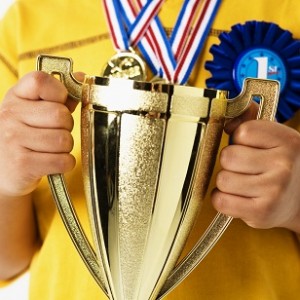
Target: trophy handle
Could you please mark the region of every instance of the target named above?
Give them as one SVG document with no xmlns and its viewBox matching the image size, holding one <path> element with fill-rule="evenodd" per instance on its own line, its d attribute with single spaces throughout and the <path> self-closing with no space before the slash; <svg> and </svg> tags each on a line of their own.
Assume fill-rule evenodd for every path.
<svg viewBox="0 0 300 300">
<path fill-rule="evenodd" d="M 278 81 L 263 79 L 251 78 L 247 78 L 244 82 L 243 88 L 240 94 L 235 98 L 228 100 L 225 117 L 228 118 L 233 118 L 242 114 L 249 106 L 253 97 L 260 97 L 259 109 L 257 119 L 261 119 L 273 121 L 276 113 L 280 89 Z M 170 274 L 162 288 L 157 299 L 161 299 L 181 282 L 193 271 L 209 252 L 223 234 L 233 218 L 218 212 L 214 219 L 204 233 L 192 250 L 188 254 L 176 267 Z"/>
<path fill-rule="evenodd" d="M 82 87 L 82 83 L 76 80 L 72 74 L 73 70 L 73 64 L 72 59 L 63 57 L 52 56 L 48 55 L 39 55 L 37 59 L 37 63 L 36 67 L 38 71 L 43 71 L 50 74 L 54 76 L 58 74 L 60 81 L 64 83 L 68 90 L 69 96 L 79 102 L 81 101 Z"/>
<path fill-rule="evenodd" d="M 106 295 L 109 296 L 106 286 L 106 278 L 104 274 L 103 267 L 100 263 L 94 251 L 81 226 L 75 210 L 73 208 L 63 175 L 61 174 L 57 174 L 53 175 L 48 175 L 48 179 L 53 196 L 58 210 L 66 228 L 75 246 L 86 266 L 98 284 Z M 70 96 L 77 101 L 81 101 L 82 88 L 82 84 L 75 79 L 72 74 L 73 70 L 73 64 L 70 58 L 52 56 L 48 55 L 40 55 L 37 59 L 37 70 L 46 72 L 52 75 L 58 75 L 61 82 L 62 81 L 68 90 Z"/>
</svg>

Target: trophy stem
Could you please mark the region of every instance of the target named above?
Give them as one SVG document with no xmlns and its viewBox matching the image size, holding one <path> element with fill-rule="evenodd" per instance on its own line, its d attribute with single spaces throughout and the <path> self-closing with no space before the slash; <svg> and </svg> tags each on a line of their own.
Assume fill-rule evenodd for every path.
<svg viewBox="0 0 300 300">
<path fill-rule="evenodd" d="M 232 217 L 219 213 L 215 217 L 210 226 L 206 230 L 202 237 L 197 243 L 187 256 L 180 263 L 172 272 L 169 276 L 160 292 L 160 293 L 157 299 L 161 299 L 164 297 L 183 281 L 198 265 L 205 257 L 221 237 L 223 233 L 229 225 L 232 219 Z"/>
<path fill-rule="evenodd" d="M 108 297 L 112 299 L 109 291 L 107 291 L 106 277 L 103 272 L 103 267 L 97 258 L 95 253 L 82 229 L 75 211 L 72 206 L 70 198 L 66 187 L 64 177 L 60 174 L 55 175 L 49 175 L 48 179 L 55 203 L 63 221 L 66 228 L 74 244 L 82 258 L 86 266 L 94 278 L 97 283 Z"/>
</svg>

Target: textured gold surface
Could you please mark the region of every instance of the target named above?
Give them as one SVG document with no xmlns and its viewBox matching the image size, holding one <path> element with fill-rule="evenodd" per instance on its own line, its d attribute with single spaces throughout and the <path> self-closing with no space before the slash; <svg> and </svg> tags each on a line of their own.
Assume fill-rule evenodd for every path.
<svg viewBox="0 0 300 300">
<path fill-rule="evenodd" d="M 157 281 L 160 286 L 165 277 L 161 276 L 165 263 L 173 267 L 163 273 L 167 275 L 174 266 L 181 252 L 201 205 L 201 198 L 196 191 L 205 192 L 192 186 L 198 181 L 199 174 L 193 175 L 190 183 L 191 187 L 186 199 L 182 199 L 182 192 L 189 165 L 194 165 L 192 158 L 195 145 L 204 145 L 209 171 L 218 147 L 218 140 L 213 144 L 208 138 L 210 149 L 200 142 L 207 127 L 203 120 L 208 120 L 210 108 L 212 99 L 204 96 L 204 89 L 176 86 L 167 93 L 163 93 L 161 88 L 152 88 L 140 86 L 136 90 L 131 82 L 114 79 L 95 86 L 95 78 L 90 77 L 84 82 L 90 86 L 83 88 L 83 102 L 95 105 L 101 110 L 120 114 L 120 134 L 118 143 L 119 152 L 117 170 L 118 176 L 117 199 L 109 213 L 109 233 L 108 244 L 98 246 L 102 261 L 109 262 L 111 280 L 110 285 L 114 291 L 116 299 L 150 299 Z M 95 232 L 101 225 L 101 220 L 93 213 L 94 230 L 98 244 L 104 241 L 103 234 Z M 224 105 L 214 111 L 216 119 L 224 120 Z M 208 128 L 218 129 L 220 137 L 223 127 L 214 125 Z M 208 183 L 210 176 L 203 175 L 206 171 L 202 168 L 201 175 Z M 96 207 L 94 199 L 90 197 L 91 207 Z M 88 140 L 91 133 L 84 133 L 84 138 Z M 93 151 L 83 151 L 84 157 L 88 152 L 93 157 Z M 94 184 L 89 173 L 90 178 L 87 186 Z M 84 158 L 84 161 L 92 162 L 92 158 Z M 196 140 L 199 129 L 201 134 Z M 91 164 L 88 169 L 94 169 Z M 204 181 L 201 186 L 206 187 Z M 213 152 L 210 147 L 215 147 Z M 219 101 L 224 102 L 223 98 Z"/>
<path fill-rule="evenodd" d="M 260 108 L 258 116 L 259 119 L 272 120 L 274 119 L 277 108 L 278 100 L 280 89 L 279 83 L 278 81 L 263 79 L 251 78 L 247 78 L 244 82 L 243 88 L 240 94 L 235 98 L 228 101 L 226 117 L 233 118 L 239 115 L 245 111 L 248 107 L 252 98 L 256 96 L 260 98 Z"/>
<path fill-rule="evenodd" d="M 193 118 L 195 122 L 199 122 L 200 118 L 204 118 L 208 117 L 210 101 L 210 99 L 204 96 L 204 89 L 197 89 L 190 87 L 176 85 L 174 88 L 174 92 L 172 96 L 171 108 L 170 109 L 173 116 L 177 115 L 178 118 L 180 116 L 184 118 L 186 117 L 190 119 Z"/>
<path fill-rule="evenodd" d="M 109 218 L 108 226 L 109 230 L 108 243 L 99 247 L 102 262 L 109 262 L 111 280 L 110 285 L 114 291 L 116 299 L 150 299 L 154 298 L 178 259 L 202 203 L 209 181 L 223 128 L 224 115 L 226 107 L 223 93 L 215 93 L 219 98 L 205 98 L 205 90 L 188 87 L 175 86 L 166 93 L 161 92 L 162 88 L 152 88 L 140 86 L 136 90 L 132 83 L 127 81 L 111 80 L 101 85 L 95 85 L 96 79 L 87 77 L 86 83 L 92 84 L 86 93 L 83 88 L 83 102 L 95 105 L 101 110 L 120 114 L 119 140 L 112 144 L 119 144 L 117 172 L 118 176 L 117 198 L 108 212 Z M 188 180 L 187 195 L 183 198 L 182 194 L 189 166 L 191 174 Z M 101 220 L 94 214 L 94 229 L 101 228 Z M 96 233 L 96 240 L 100 243 L 104 242 L 103 234 Z M 93 156 L 93 151 L 84 151 Z M 100 197 L 94 196 L 91 202 Z M 88 169 L 94 169 L 93 163 Z M 94 159 L 84 159 L 90 162 Z M 95 146 L 90 149 L 99 148 Z"/>
<path fill-rule="evenodd" d="M 75 100 L 80 101 L 81 99 L 81 83 L 76 80 L 72 75 L 73 67 L 73 61 L 69 58 L 60 57 L 45 55 L 40 55 L 37 60 L 37 70 L 43 71 L 53 75 L 59 75 L 60 79 L 68 88 L 69 95 Z"/>
<path fill-rule="evenodd" d="M 96 255 L 86 239 L 71 205 L 62 175 L 48 176 L 57 205 L 66 227 L 78 251 L 101 288 L 105 290 L 110 299 L 154 299 L 162 297 L 183 280 L 199 263 L 215 244 L 230 223 L 231 217 L 218 214 L 203 236 L 188 256 L 174 269 L 186 240 L 202 205 L 213 169 L 223 129 L 225 117 L 233 117 L 242 113 L 248 106 L 254 94 L 262 98 L 259 118 L 273 119 L 278 99 L 279 86 L 276 81 L 248 79 L 241 95 L 231 100 L 226 100 L 226 92 L 164 84 L 140 82 L 129 80 L 88 76 L 82 86 L 77 84 L 70 75 L 73 64 L 66 58 L 39 57 L 38 69 L 44 70 L 52 74 L 58 73 L 68 89 L 72 90 L 82 101 L 82 151 L 83 175 L 91 225 L 96 249 Z"/>
<path fill-rule="evenodd" d="M 159 171 L 163 139 L 166 122 L 160 119 L 152 119 L 124 114 L 122 117 L 120 142 L 119 175 L 119 205 L 118 218 L 116 226 L 119 234 L 120 268 L 122 283 L 124 287 L 123 292 L 122 299 L 138 299 L 138 287 L 141 283 L 142 278 L 140 273 L 144 262 L 144 254 L 147 243 L 148 234 L 152 219 L 152 213 L 155 203 L 156 187 Z"/>
</svg>

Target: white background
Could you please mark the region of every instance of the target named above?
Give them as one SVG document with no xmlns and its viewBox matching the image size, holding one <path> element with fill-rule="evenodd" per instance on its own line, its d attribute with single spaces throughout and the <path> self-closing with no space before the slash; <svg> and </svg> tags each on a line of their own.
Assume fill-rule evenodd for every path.
<svg viewBox="0 0 300 300">
<path fill-rule="evenodd" d="M 13 1 L 14 0 L 1 0 L 0 9 L 0 19 L 6 11 L 9 6 L 10 6 Z"/>
<path fill-rule="evenodd" d="M 29 277 L 27 273 L 24 275 L 13 284 L 11 286 L 3 288 L 0 288 L 0 300 L 26 300 L 28 299 L 27 295 L 28 277 Z M 3 18 L 2 17 L 8 8 L 14 0 L 0 0 L 0 18 Z"/>
</svg>

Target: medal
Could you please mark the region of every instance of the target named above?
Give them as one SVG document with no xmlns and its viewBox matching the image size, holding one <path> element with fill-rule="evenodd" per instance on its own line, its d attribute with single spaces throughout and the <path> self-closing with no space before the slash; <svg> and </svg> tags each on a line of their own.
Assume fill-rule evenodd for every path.
<svg viewBox="0 0 300 300">
<path fill-rule="evenodd" d="M 127 51 L 129 52 L 120 52 L 116 54 L 110 59 L 105 67 L 103 72 L 103 76 L 106 77 L 122 78 L 136 80 L 141 81 L 145 81 L 146 79 L 145 63 L 136 53 Z"/>
<path fill-rule="evenodd" d="M 123 77 L 133 79 L 144 80 L 140 78 L 146 78 L 143 74 L 137 75 L 143 68 L 139 69 L 130 54 L 130 59 L 127 60 L 126 55 L 123 56 L 122 52 L 128 53 L 128 49 L 137 45 L 140 51 L 150 67 L 154 76 L 153 82 L 167 82 L 179 84 L 186 84 L 199 55 L 209 31 L 212 22 L 221 3 L 221 0 L 185 0 L 175 24 L 174 30 L 169 40 L 157 15 L 164 0 L 136 0 L 136 7 L 130 0 L 102 0 L 105 6 L 105 10 L 113 42 L 115 47 L 119 52 L 108 63 L 104 71 L 105 76 Z M 128 60 L 133 62 L 128 67 L 122 68 L 127 65 Z M 122 57 L 126 58 L 125 64 Z"/>
<path fill-rule="evenodd" d="M 157 14 L 164 0 L 154 0 L 148 2 L 137 16 L 133 15 L 133 6 L 131 5 L 127 13 L 124 13 L 124 5 L 122 0 L 103 0 L 104 7 L 113 43 L 117 53 L 110 59 L 105 67 L 104 66 L 103 76 L 108 77 L 113 77 L 122 78 L 145 81 L 146 79 L 146 71 L 145 62 L 132 49 L 139 44 L 141 50 L 145 53 L 145 48 L 149 49 L 149 56 L 147 55 L 152 61 L 152 65 L 155 64 L 156 58 L 149 37 L 145 36 L 151 21 Z M 124 22 L 127 25 L 125 29 Z"/>
<path fill-rule="evenodd" d="M 220 34 L 220 45 L 213 45 L 210 51 L 213 56 L 213 60 L 206 62 L 205 68 L 210 71 L 213 76 L 206 81 L 208 88 L 223 89 L 230 91 L 230 97 L 234 97 L 240 93 L 245 78 L 249 77 L 276 80 L 280 82 L 280 96 L 277 113 L 276 117 L 278 121 L 283 122 L 291 118 L 295 112 L 300 108 L 300 80 L 298 75 L 300 72 L 300 41 L 293 38 L 291 32 L 283 29 L 274 23 L 250 21 L 243 24 L 238 24 L 232 27 L 230 32 Z"/>
</svg>

